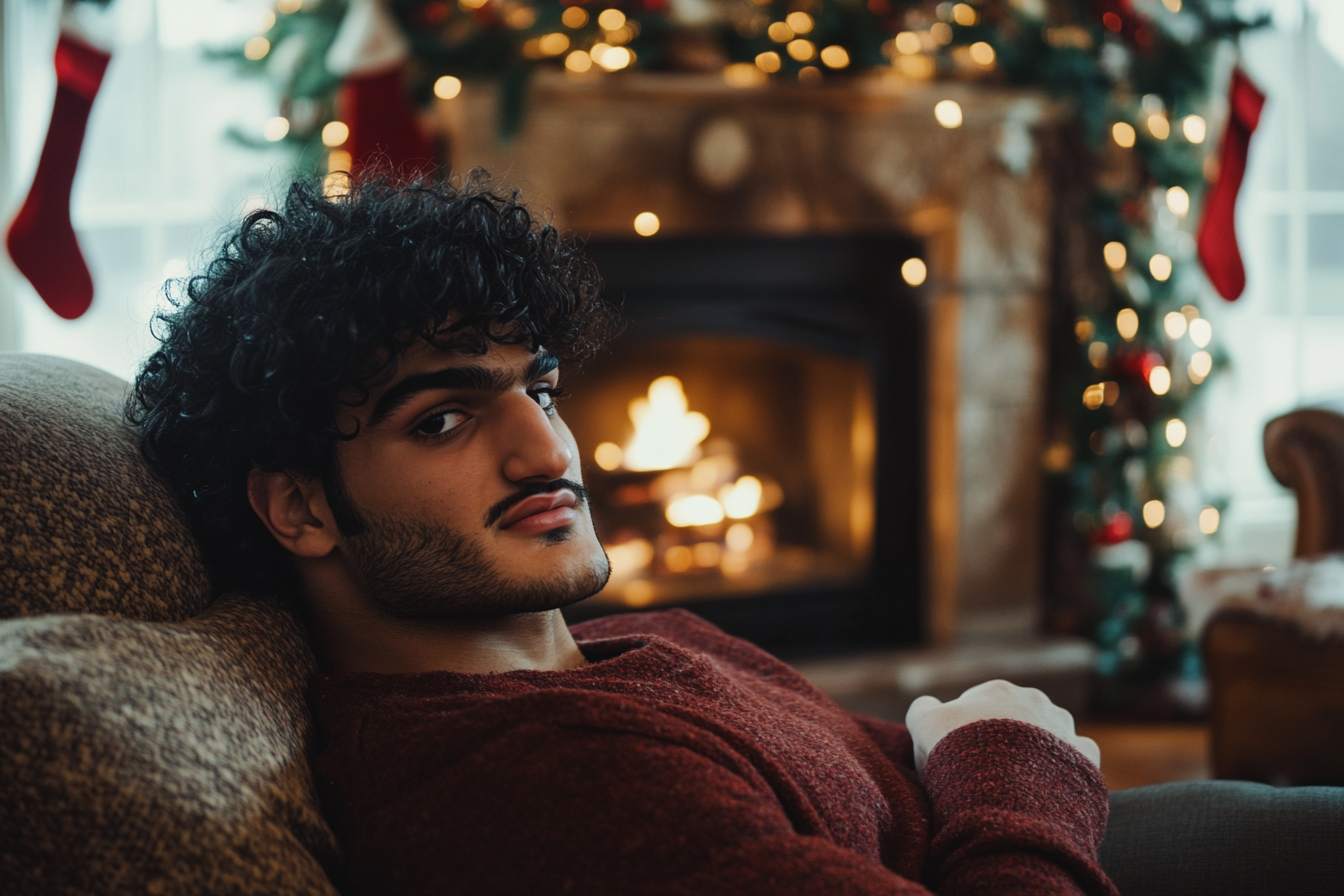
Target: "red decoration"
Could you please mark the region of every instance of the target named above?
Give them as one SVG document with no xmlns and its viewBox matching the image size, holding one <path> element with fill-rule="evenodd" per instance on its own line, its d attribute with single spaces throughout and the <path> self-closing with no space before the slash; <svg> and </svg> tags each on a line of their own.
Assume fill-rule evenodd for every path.
<svg viewBox="0 0 1344 896">
<path fill-rule="evenodd" d="M 1239 68 L 1233 71 L 1229 95 L 1230 113 L 1220 151 L 1219 174 L 1208 195 L 1197 241 L 1198 253 L 1209 280 L 1221 296 L 1230 301 L 1237 299 L 1245 289 L 1246 275 L 1235 234 L 1234 219 L 1236 199 L 1244 176 L 1251 135 L 1258 125 L 1266 97 Z"/>
<path fill-rule="evenodd" d="M 93 282 L 79 248 L 70 218 L 71 190 L 85 133 L 88 117 L 111 55 L 63 33 L 58 42 L 55 54 L 57 89 L 49 127 L 34 179 L 24 203 L 9 229 L 6 241 L 11 259 L 51 309 L 62 318 L 76 319 L 87 310 L 93 299 Z"/>
<path fill-rule="evenodd" d="M 1133 519 L 1127 512 L 1119 511 L 1114 514 L 1100 527 L 1094 531 L 1093 538 L 1095 543 L 1103 545 L 1117 544 L 1128 540 L 1133 530 Z"/>
<path fill-rule="evenodd" d="M 407 173 L 414 171 L 423 173 L 432 170 L 436 165 L 433 149 L 422 131 L 405 93 L 402 76 L 402 67 L 398 66 L 381 72 L 348 76 L 338 97 L 339 116 L 350 127 L 350 135 L 344 148 L 351 153 L 353 170 L 357 171 L 376 157 L 384 157 L 395 167 Z"/>
</svg>

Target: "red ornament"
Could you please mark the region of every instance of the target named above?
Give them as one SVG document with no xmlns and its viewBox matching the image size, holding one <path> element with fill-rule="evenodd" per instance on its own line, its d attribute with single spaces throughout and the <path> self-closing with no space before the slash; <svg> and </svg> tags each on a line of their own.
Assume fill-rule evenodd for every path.
<svg viewBox="0 0 1344 896">
<path fill-rule="evenodd" d="M 1101 545 L 1117 544 L 1128 540 L 1133 530 L 1133 519 L 1127 512 L 1118 511 L 1109 518 L 1102 526 L 1095 530 L 1093 538 L 1094 543 Z"/>
</svg>

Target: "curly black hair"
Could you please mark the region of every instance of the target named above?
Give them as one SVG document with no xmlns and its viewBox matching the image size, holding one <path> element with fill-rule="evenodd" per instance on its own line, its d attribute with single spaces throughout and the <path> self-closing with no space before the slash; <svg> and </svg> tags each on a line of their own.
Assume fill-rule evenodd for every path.
<svg viewBox="0 0 1344 896">
<path fill-rule="evenodd" d="M 489 342 L 543 345 L 566 365 L 584 362 L 615 332 L 617 314 L 602 296 L 599 275 L 577 243 L 534 219 L 516 195 L 493 187 L 487 174 L 478 170 L 457 184 L 409 179 L 383 169 L 357 177 L 344 195 L 327 197 L 317 177 L 294 181 L 280 209 L 255 211 L 227 233 L 204 272 L 169 285 L 171 308 L 157 315 L 152 326 L 160 346 L 143 365 L 127 404 L 126 419 L 141 429 L 143 455 L 168 483 L 187 513 L 219 589 L 290 591 L 296 582 L 293 564 L 252 511 L 246 494 L 251 469 L 322 479 L 337 504 L 342 494 L 335 458 L 336 443 L 358 435 L 338 425 L 339 406 L 361 404 L 372 388 L 394 376 L 399 357 L 417 340 L 450 341 L 457 350 L 485 351 Z"/>
</svg>

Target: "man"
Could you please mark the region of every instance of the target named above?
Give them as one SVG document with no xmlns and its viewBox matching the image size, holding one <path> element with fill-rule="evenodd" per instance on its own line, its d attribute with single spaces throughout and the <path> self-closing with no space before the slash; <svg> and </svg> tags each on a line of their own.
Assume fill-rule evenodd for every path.
<svg viewBox="0 0 1344 896">
<path fill-rule="evenodd" d="M 315 765 L 331 819 L 347 846 L 350 891 L 365 893 L 960 893 L 1113 893 L 1096 860 L 1108 807 L 1095 744 L 1074 734 L 1072 718 L 1038 693 L 992 681 L 947 704 L 921 697 L 903 726 L 846 714 L 783 663 L 683 611 L 625 615 L 567 627 L 559 610 L 600 590 L 610 572 L 589 515 L 575 443 L 557 410 L 562 369 L 591 355 L 614 328 L 596 273 L 575 248 L 479 177 L 457 188 L 370 178 L 328 201 L 316 183 L 296 182 L 281 210 L 255 212 L 187 288 L 187 300 L 158 321 L 162 344 L 138 377 L 130 415 L 143 427 L 145 453 L 174 487 L 199 534 L 220 586 L 293 590 L 307 618 L 323 671 L 312 695 L 325 746 Z"/>
</svg>

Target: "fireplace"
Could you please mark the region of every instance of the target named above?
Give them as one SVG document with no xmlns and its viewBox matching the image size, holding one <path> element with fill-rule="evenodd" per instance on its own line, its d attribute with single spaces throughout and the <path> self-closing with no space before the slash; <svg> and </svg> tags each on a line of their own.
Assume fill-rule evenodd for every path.
<svg viewBox="0 0 1344 896">
<path fill-rule="evenodd" d="M 923 404 L 922 318 L 915 294 L 899 277 L 900 263 L 921 251 L 912 238 L 887 235 L 811 237 L 682 237 L 645 240 L 595 239 L 588 246 L 612 296 L 622 301 L 629 326 L 608 350 L 565 384 L 573 391 L 563 410 L 582 451 L 595 521 L 613 564 L 613 577 L 605 591 L 565 612 L 573 620 L 636 610 L 687 607 L 736 635 L 793 655 L 848 646 L 914 643 L 922 634 Z"/>
</svg>

